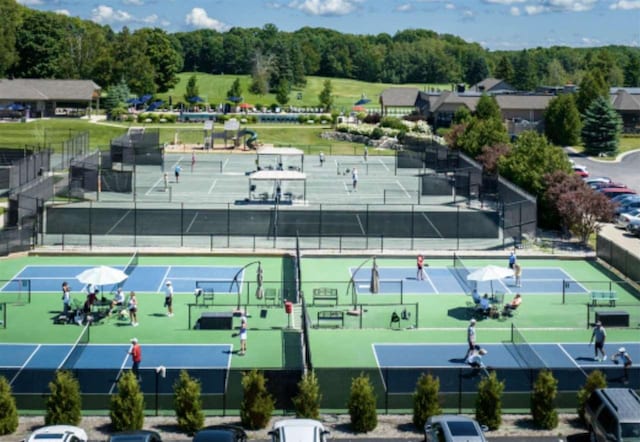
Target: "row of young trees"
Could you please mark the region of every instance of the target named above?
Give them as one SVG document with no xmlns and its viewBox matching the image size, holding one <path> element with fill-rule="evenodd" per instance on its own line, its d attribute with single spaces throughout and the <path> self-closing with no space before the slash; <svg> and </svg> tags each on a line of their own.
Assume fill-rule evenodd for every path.
<svg viewBox="0 0 640 442">
<path fill-rule="evenodd" d="M 489 76 L 505 79 L 521 90 L 531 90 L 539 85 L 561 85 L 568 82 L 579 83 L 586 72 L 594 68 L 602 69 L 608 84 L 614 86 L 640 86 L 640 48 L 618 46 L 584 49 L 556 47 L 504 52 L 489 52 L 475 43 L 469 43 L 456 36 L 420 29 L 408 29 L 395 34 L 361 35 L 345 34 L 327 29 L 305 27 L 293 32 L 280 31 L 274 23 L 258 28 L 233 28 L 225 32 L 201 30 L 171 34 L 157 28 L 143 28 L 132 32 L 126 27 L 119 32 L 93 22 L 50 12 L 32 10 L 14 0 L 0 0 L 0 77 L 92 79 L 103 87 L 116 84 L 123 78 L 134 93 L 139 94 L 165 92 L 175 84 L 178 71 L 195 71 L 218 74 L 253 74 L 252 92 L 275 91 L 284 83 L 293 86 L 304 84 L 306 75 L 356 79 L 369 82 L 408 83 L 476 83 Z"/>
<path fill-rule="evenodd" d="M 243 395 L 240 411 L 241 425 L 250 430 L 267 428 L 275 407 L 275 401 L 268 391 L 266 379 L 262 373 L 255 369 L 245 373 L 242 379 Z M 81 422 L 81 399 L 79 383 L 69 371 L 57 371 L 53 381 L 49 384 L 51 392 L 47 400 L 46 425 L 66 424 L 77 425 Z M 110 415 L 114 431 L 126 431 L 142 429 L 144 424 L 144 398 L 133 372 L 126 372 L 118 381 L 118 393 L 112 396 Z M 204 426 L 200 383 L 183 370 L 174 386 L 174 403 L 178 427 L 187 434 L 193 434 Z M 377 403 L 374 389 L 368 375 L 362 374 L 352 380 L 347 406 L 353 430 L 362 433 L 373 431 L 377 425 Z M 554 429 L 558 424 L 558 415 L 555 404 L 558 383 L 550 370 L 541 370 L 536 378 L 531 395 L 531 416 L 537 427 L 544 429 Z M 502 421 L 502 396 L 505 384 L 498 379 L 494 370 L 479 381 L 476 403 L 476 421 L 492 430 L 498 429 Z M 442 413 L 439 396 L 440 379 L 428 373 L 420 375 L 413 397 L 413 423 L 420 432 L 429 418 Z M 302 418 L 319 419 L 322 396 L 317 378 L 313 372 L 308 372 L 298 383 L 298 393 L 293 399 L 296 416 Z M 18 412 L 8 383 L 4 376 L 0 379 L 0 435 L 12 434 L 18 428 Z M 600 371 L 594 371 L 587 378 L 577 397 L 577 411 L 580 418 L 584 421 L 584 406 L 591 393 L 597 388 L 606 388 L 606 379 Z"/>
</svg>

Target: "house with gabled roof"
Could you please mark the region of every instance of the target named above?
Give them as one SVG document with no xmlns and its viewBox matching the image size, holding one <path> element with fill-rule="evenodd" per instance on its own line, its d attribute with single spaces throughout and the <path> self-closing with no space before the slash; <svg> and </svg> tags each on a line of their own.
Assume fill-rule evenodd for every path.
<svg viewBox="0 0 640 442">
<path fill-rule="evenodd" d="M 381 94 L 379 100 L 382 115 L 397 114 L 409 114 L 424 105 L 421 101 L 419 88 L 410 87 L 393 87 L 384 90 Z"/>
<path fill-rule="evenodd" d="M 640 88 L 620 88 L 610 95 L 612 106 L 621 116 L 623 123 L 623 132 L 631 133 L 640 132 Z M 634 89 L 638 90 L 636 94 L 631 94 L 635 91 Z"/>
<path fill-rule="evenodd" d="M 90 80 L 25 79 L 0 79 L 0 107 L 7 107 L 11 106 L 23 108 L 26 116 L 39 117 L 49 117 L 60 115 L 62 109 L 65 114 L 82 115 L 89 109 L 93 107 L 99 107 L 99 101 L 101 89 L 96 83 Z"/>
<path fill-rule="evenodd" d="M 515 92 L 518 90 L 512 86 L 507 82 L 505 80 L 493 78 L 487 78 L 473 86 L 469 89 L 474 92 L 491 94 L 506 93 Z"/>
</svg>

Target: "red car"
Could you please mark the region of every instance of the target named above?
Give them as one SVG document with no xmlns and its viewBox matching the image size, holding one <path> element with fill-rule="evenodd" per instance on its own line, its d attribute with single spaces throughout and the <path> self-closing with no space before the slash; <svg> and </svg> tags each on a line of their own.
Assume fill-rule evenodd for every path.
<svg viewBox="0 0 640 442">
<path fill-rule="evenodd" d="M 616 196 L 623 194 L 636 194 L 636 192 L 631 189 L 627 188 L 611 187 L 613 188 L 603 188 L 596 190 L 599 192 L 606 196 L 606 197 L 610 199 Z"/>
<path fill-rule="evenodd" d="M 578 165 L 574 165 L 573 168 L 574 172 L 578 175 L 584 178 L 588 177 L 589 175 L 589 173 L 586 166 Z"/>
</svg>

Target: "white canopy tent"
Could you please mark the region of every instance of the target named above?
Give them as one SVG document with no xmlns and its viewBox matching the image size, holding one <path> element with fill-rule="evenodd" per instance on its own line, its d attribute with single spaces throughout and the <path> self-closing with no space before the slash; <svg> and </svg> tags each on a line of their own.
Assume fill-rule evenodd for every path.
<svg viewBox="0 0 640 442">
<path fill-rule="evenodd" d="M 257 157 L 256 164 L 259 171 L 270 167 L 282 170 L 283 169 L 294 171 L 296 170 L 300 172 L 304 171 L 304 153 L 301 149 L 289 147 L 284 148 L 266 147 L 259 147 L 256 152 Z M 275 167 L 271 164 L 261 165 L 261 157 L 275 157 L 276 163 Z M 299 167 L 295 162 L 297 156 L 299 159 Z M 286 161 L 288 167 L 284 167 Z"/>
<path fill-rule="evenodd" d="M 286 199 L 293 200 L 306 200 L 306 174 L 296 171 L 286 170 L 263 170 L 252 173 L 249 177 L 249 200 L 259 199 L 264 201 L 269 199 L 278 200 Z M 270 199 L 268 193 L 265 198 L 264 192 L 259 198 L 255 198 L 256 184 L 261 182 L 273 182 L 273 192 Z M 302 195 L 295 196 L 290 192 L 281 193 L 283 184 L 287 182 L 295 182 L 302 183 Z"/>
</svg>

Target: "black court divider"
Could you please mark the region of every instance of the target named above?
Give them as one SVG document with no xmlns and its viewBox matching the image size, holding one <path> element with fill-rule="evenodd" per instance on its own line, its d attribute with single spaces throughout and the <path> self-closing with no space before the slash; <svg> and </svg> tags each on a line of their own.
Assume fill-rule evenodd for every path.
<svg viewBox="0 0 640 442">
<path fill-rule="evenodd" d="M 336 236 L 406 238 L 498 238 L 500 219 L 496 211 L 431 208 L 427 209 L 410 206 L 404 211 L 398 208 L 382 210 L 365 205 L 352 207 L 352 210 L 338 210 L 323 206 L 315 210 L 303 210 L 281 206 L 276 219 L 272 207 L 256 209 L 235 209 L 228 207 L 224 209 L 192 208 L 181 205 L 160 209 L 138 204 L 131 208 L 97 207 L 92 205 L 83 208 L 58 206 L 48 208 L 46 234 L 134 235 L 202 235 L 257 236 L 270 237 L 276 232 L 279 237 Z M 277 218 L 277 229 L 273 228 Z"/>
<path fill-rule="evenodd" d="M 11 280 L 0 280 L 0 286 L 3 290 L 0 294 L 0 302 L 3 302 L 13 304 L 27 304 L 31 302 L 31 279 L 13 279 Z"/>
<path fill-rule="evenodd" d="M 7 304 L 5 303 L 0 303 L 0 328 L 5 329 L 7 328 Z"/>
</svg>

